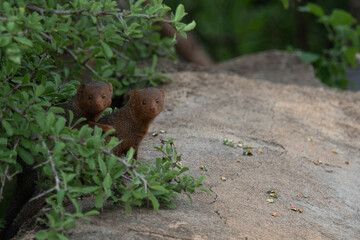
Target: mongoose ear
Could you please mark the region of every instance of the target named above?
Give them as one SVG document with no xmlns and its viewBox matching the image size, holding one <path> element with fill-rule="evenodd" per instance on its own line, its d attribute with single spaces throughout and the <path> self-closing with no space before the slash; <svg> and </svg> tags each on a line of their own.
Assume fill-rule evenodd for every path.
<svg viewBox="0 0 360 240">
<path fill-rule="evenodd" d="M 113 87 L 111 83 L 107 83 L 110 91 L 111 93 L 112 95 L 113 93 Z"/>
<path fill-rule="evenodd" d="M 136 90 L 132 90 L 130 94 L 130 101 L 132 106 L 134 106 L 136 104 L 136 100 L 138 91 Z"/>
<path fill-rule="evenodd" d="M 78 86 L 77 93 L 80 97 L 83 93 L 85 86 L 85 84 L 81 84 Z"/>
<path fill-rule="evenodd" d="M 165 91 L 162 89 L 160 89 L 160 91 L 164 100 L 165 97 Z"/>
</svg>

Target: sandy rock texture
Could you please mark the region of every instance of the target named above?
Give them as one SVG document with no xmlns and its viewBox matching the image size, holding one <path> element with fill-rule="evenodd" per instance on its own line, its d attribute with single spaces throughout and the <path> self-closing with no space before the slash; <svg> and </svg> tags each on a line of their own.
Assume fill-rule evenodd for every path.
<svg viewBox="0 0 360 240">
<path fill-rule="evenodd" d="M 108 204 L 100 215 L 88 217 L 86 222 L 79 222 L 78 227 L 68 232 L 70 239 L 268 239 L 360 239 L 360 93 L 335 90 L 323 86 L 314 78 L 312 68 L 308 65 L 300 63 L 296 55 L 276 51 L 272 51 L 239 58 L 210 69 L 182 66 L 183 71 L 175 71 L 176 67 L 168 68 L 173 82 L 165 86 L 166 96 L 165 109 L 154 122 L 140 149 L 139 160 L 152 161 L 161 154 L 152 147 L 160 144 L 160 138 L 167 139 L 174 138 L 178 152 L 182 154 L 183 164 L 189 166 L 194 176 L 207 175 L 203 185 L 212 191 L 211 195 L 201 192 L 194 193 L 192 206 L 185 195 L 173 202 L 178 206 L 175 210 L 161 209 L 157 212 L 147 208 L 134 209 L 131 214 L 126 214 L 122 207 Z M 224 138 L 252 146 L 253 156 L 243 156 L 244 149 L 237 146 L 233 148 L 223 144 Z M 266 201 L 271 198 L 267 192 L 273 188 L 278 195 L 273 204 Z M 152 138 L 151 133 L 165 128 L 168 132 Z M 208 171 L 200 170 L 199 165 L 205 165 Z M 291 210 L 291 205 L 303 212 Z"/>
</svg>

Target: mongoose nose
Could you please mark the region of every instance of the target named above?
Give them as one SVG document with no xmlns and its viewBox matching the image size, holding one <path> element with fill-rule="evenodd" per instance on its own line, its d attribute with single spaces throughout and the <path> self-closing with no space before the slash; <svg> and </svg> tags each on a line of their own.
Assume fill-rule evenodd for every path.
<svg viewBox="0 0 360 240">
<path fill-rule="evenodd" d="M 150 109 L 151 111 L 155 111 L 155 107 L 151 107 Z"/>
</svg>

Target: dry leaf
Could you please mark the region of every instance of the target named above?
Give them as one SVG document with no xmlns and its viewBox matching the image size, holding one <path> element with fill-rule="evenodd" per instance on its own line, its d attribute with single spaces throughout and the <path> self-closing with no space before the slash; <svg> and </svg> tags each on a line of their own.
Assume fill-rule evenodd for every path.
<svg viewBox="0 0 360 240">
<path fill-rule="evenodd" d="M 267 195 L 268 193 L 271 197 L 276 198 L 278 197 L 276 192 L 273 188 L 272 190 L 267 191 Z"/>
<path fill-rule="evenodd" d="M 298 210 L 293 206 L 295 205 L 291 204 L 291 210 L 296 211 Z"/>
<path fill-rule="evenodd" d="M 274 199 L 267 199 L 266 201 L 270 203 L 274 203 Z"/>
<path fill-rule="evenodd" d="M 158 136 L 158 133 L 155 132 L 151 135 L 154 137 Z"/>
<path fill-rule="evenodd" d="M 263 152 L 263 151 L 261 147 L 258 151 L 258 154 L 262 154 Z"/>
<path fill-rule="evenodd" d="M 236 161 L 240 163 L 242 161 L 240 159 Z"/>
<path fill-rule="evenodd" d="M 207 166 L 201 165 L 200 164 L 199 168 L 204 171 L 208 171 L 209 170 L 205 167 Z"/>
<path fill-rule="evenodd" d="M 225 138 L 223 142 L 224 145 L 232 147 L 236 147 L 235 146 L 232 140 L 229 140 Z"/>
<path fill-rule="evenodd" d="M 345 161 L 345 164 L 349 165 L 351 163 L 349 161 Z"/>
<path fill-rule="evenodd" d="M 275 217 L 279 215 L 280 214 L 276 212 L 271 215 Z"/>
<path fill-rule="evenodd" d="M 160 130 L 160 133 L 166 133 L 166 130 Z"/>
<path fill-rule="evenodd" d="M 303 213 L 303 210 L 298 209 L 293 206 L 293 204 L 291 204 L 291 210 L 294 211 L 301 213 Z"/>
<path fill-rule="evenodd" d="M 330 151 L 335 154 L 337 154 L 339 153 L 335 150 Z"/>
<path fill-rule="evenodd" d="M 227 180 L 226 177 L 222 176 L 221 179 L 222 181 L 226 181 Z"/>
<path fill-rule="evenodd" d="M 243 152 L 243 155 L 248 156 L 253 156 L 254 155 L 252 151 L 251 150 L 247 150 Z"/>
</svg>

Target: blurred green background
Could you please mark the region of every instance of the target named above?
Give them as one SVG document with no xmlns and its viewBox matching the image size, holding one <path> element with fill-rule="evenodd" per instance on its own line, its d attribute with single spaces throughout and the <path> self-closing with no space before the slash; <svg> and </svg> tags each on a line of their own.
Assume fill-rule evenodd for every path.
<svg viewBox="0 0 360 240">
<path fill-rule="evenodd" d="M 164 0 L 174 10 L 179 3 L 183 3 L 188 14 L 185 19 L 185 22 L 190 22 L 193 18 L 197 24 L 195 33 L 213 59 L 217 62 L 233 58 L 242 55 L 272 49 L 292 50 L 299 49 L 316 53 L 321 53 L 323 49 L 331 47 L 327 39 L 325 27 L 318 23 L 313 15 L 307 13 L 299 12 L 298 7 L 310 2 L 318 4 L 324 9 L 326 14 L 330 14 L 334 8 L 343 9 L 350 12 L 355 17 L 359 19 L 359 5 L 360 0 L 318 0 L 312 1 L 290 0 L 290 6 L 285 10 L 280 0 Z"/>
</svg>

